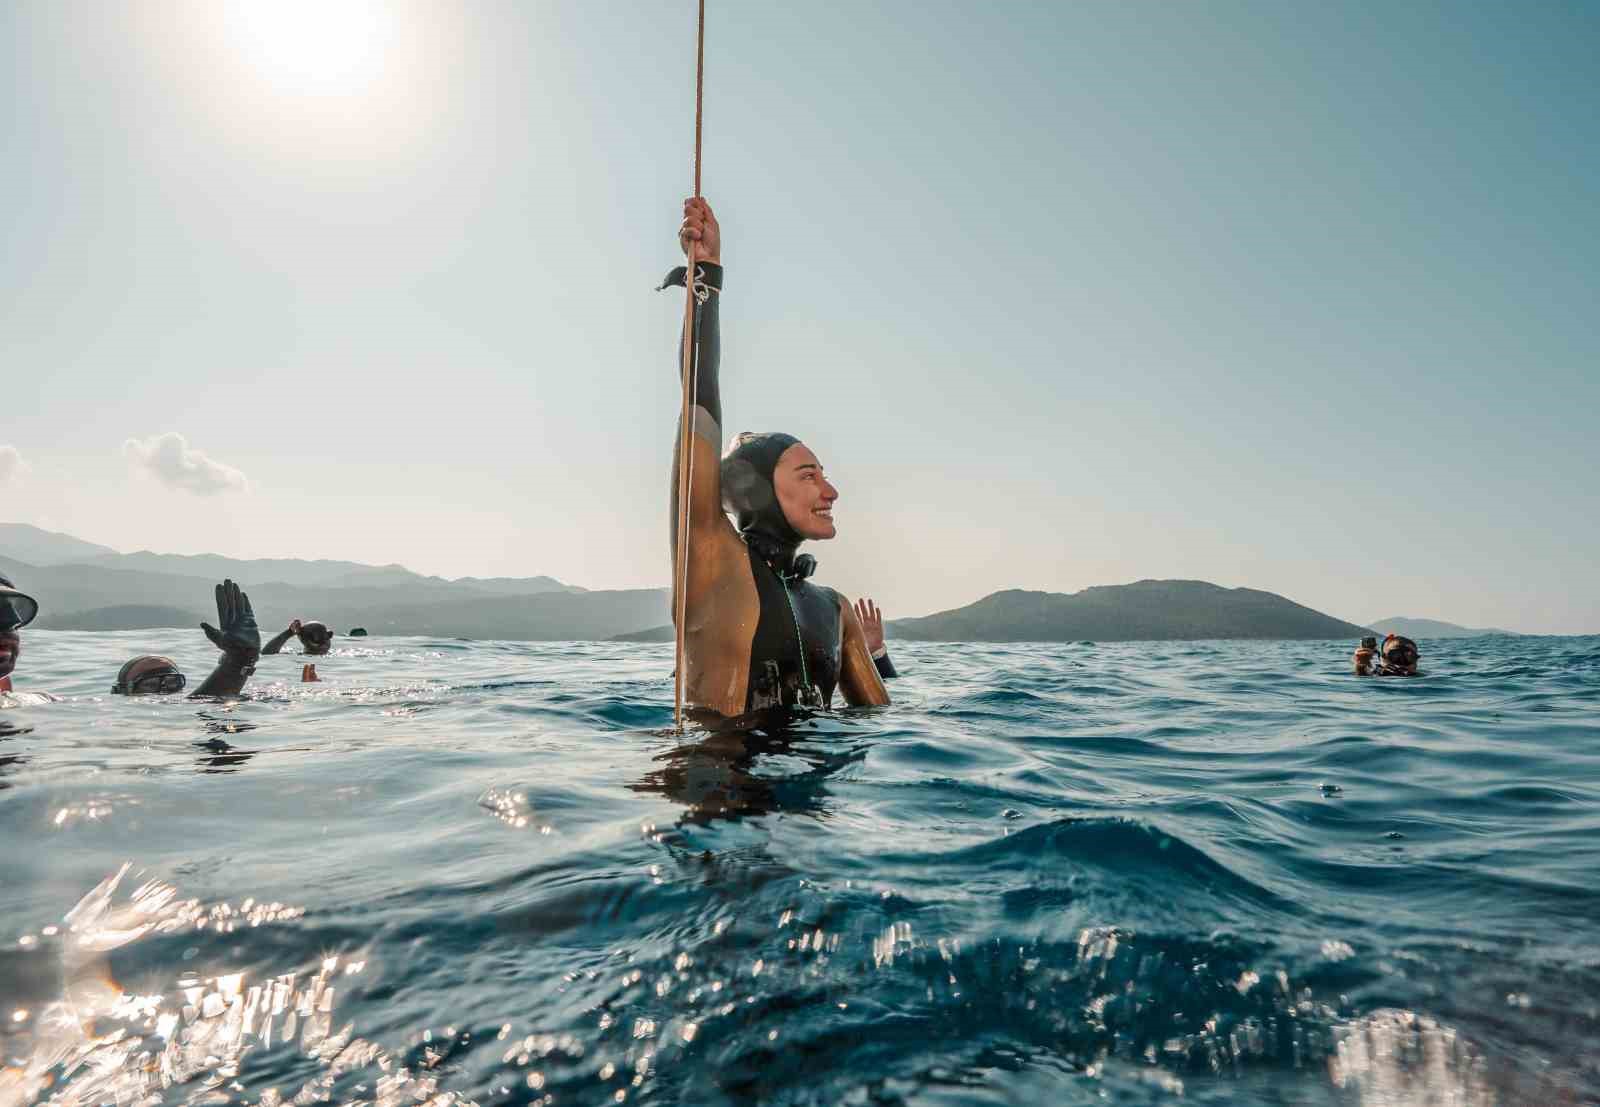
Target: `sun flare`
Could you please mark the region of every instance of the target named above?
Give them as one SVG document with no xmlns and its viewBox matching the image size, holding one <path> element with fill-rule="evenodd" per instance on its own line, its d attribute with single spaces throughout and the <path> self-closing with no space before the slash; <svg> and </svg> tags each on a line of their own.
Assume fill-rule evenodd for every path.
<svg viewBox="0 0 1600 1107">
<path fill-rule="evenodd" d="M 244 61 L 281 94 L 317 96 L 350 96 L 370 91 L 384 77 L 396 45 L 394 10 L 377 0 L 228 0 L 223 9 L 229 41 Z"/>
</svg>

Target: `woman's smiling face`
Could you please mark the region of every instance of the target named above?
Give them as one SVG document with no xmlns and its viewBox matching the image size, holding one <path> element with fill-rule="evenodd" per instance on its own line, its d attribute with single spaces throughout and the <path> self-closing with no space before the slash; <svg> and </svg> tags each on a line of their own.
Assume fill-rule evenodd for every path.
<svg viewBox="0 0 1600 1107">
<path fill-rule="evenodd" d="M 837 532 L 831 509 L 839 495 L 838 491 L 826 478 L 821 463 L 813 452 L 801 442 L 789 447 L 780 457 L 773 475 L 773 483 L 779 504 L 789 525 L 804 539 L 822 540 L 834 538 Z"/>
</svg>

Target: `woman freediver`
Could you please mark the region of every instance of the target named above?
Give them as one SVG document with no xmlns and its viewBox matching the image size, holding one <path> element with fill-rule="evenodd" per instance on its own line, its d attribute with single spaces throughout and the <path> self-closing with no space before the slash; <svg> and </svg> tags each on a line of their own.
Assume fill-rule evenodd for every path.
<svg viewBox="0 0 1600 1107">
<path fill-rule="evenodd" d="M 830 707 L 836 689 L 851 705 L 882 705 L 890 702 L 852 604 L 836 591 L 810 582 L 816 559 L 797 550 L 804 540 L 831 540 L 837 532 L 832 512 L 838 495 L 815 454 L 793 435 L 741 432 L 718 462 L 721 438 L 719 302 L 723 286 L 719 226 L 710 206 L 700 197 L 685 200 L 679 243 L 693 262 L 694 306 L 681 340 L 692 348 L 679 366 L 692 368 L 689 500 L 686 572 L 677 562 L 682 426 L 674 449 L 671 503 L 674 586 L 686 588 L 684 639 L 685 701 L 729 717 L 776 706 Z M 671 272 L 661 288 L 691 280 L 685 266 Z"/>
</svg>

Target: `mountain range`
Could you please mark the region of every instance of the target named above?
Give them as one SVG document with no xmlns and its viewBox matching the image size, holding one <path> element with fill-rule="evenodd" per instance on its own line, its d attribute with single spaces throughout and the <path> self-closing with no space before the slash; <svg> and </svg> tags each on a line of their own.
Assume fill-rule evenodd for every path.
<svg viewBox="0 0 1600 1107">
<path fill-rule="evenodd" d="M 41 602 L 37 626 L 47 629 L 114 630 L 197 625 L 202 619 L 214 620 L 213 585 L 228 576 L 245 586 L 264 632 L 273 634 L 292 618 L 321 619 L 339 632 L 360 625 L 375 633 L 534 640 L 597 640 L 658 623 L 669 611 L 666 589 L 590 591 L 547 577 L 448 579 L 417 574 L 399 565 L 373 566 L 347 561 L 283 559 L 240 560 L 217 555 L 127 554 L 24 524 L 0 524 L 0 569 Z"/>
<path fill-rule="evenodd" d="M 448 579 L 418 574 L 398 564 L 378 566 L 338 560 L 236 559 L 211 554 L 177 555 L 142 551 L 130 554 L 23 524 L 0 523 L 0 569 L 41 602 L 37 626 L 48 629 L 115 630 L 194 625 L 213 618 L 212 585 L 228 576 L 245 586 L 264 633 L 274 633 L 294 618 L 323 620 L 339 632 L 361 625 L 373 633 L 516 640 L 587 640 L 671 641 L 668 589 L 586 590 L 545 576 Z M 1351 639 L 1373 632 L 1265 591 L 1184 580 L 1145 580 L 1129 584 L 1091 587 L 1072 594 L 1014 590 L 996 592 L 964 607 L 888 623 L 891 638 L 922 641 L 1102 641 L 1231 638 Z M 1435 621 L 1394 618 L 1373 623 L 1372 628 L 1426 638 L 1486 633 Z"/>
</svg>

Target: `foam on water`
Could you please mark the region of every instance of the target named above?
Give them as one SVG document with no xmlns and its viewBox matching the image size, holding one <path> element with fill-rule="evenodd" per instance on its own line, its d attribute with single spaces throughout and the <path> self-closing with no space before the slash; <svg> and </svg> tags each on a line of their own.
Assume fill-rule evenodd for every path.
<svg viewBox="0 0 1600 1107">
<path fill-rule="evenodd" d="M 337 1103 L 936 1103 L 1517 1104 L 1600 1100 L 1600 638 L 1425 641 L 1423 680 L 1358 680 L 1346 674 L 1351 643 L 898 646 L 894 708 L 836 713 L 753 734 L 670 733 L 670 646 L 371 640 L 318 661 L 325 684 L 298 685 L 298 657 L 265 658 L 247 699 L 234 705 L 115 698 L 105 692 L 125 657 L 154 649 L 203 674 L 211 656 L 199 633 L 27 633 L 18 688 L 54 692 L 61 702 L 9 701 L 0 726 L 0 1104 Z"/>
</svg>

